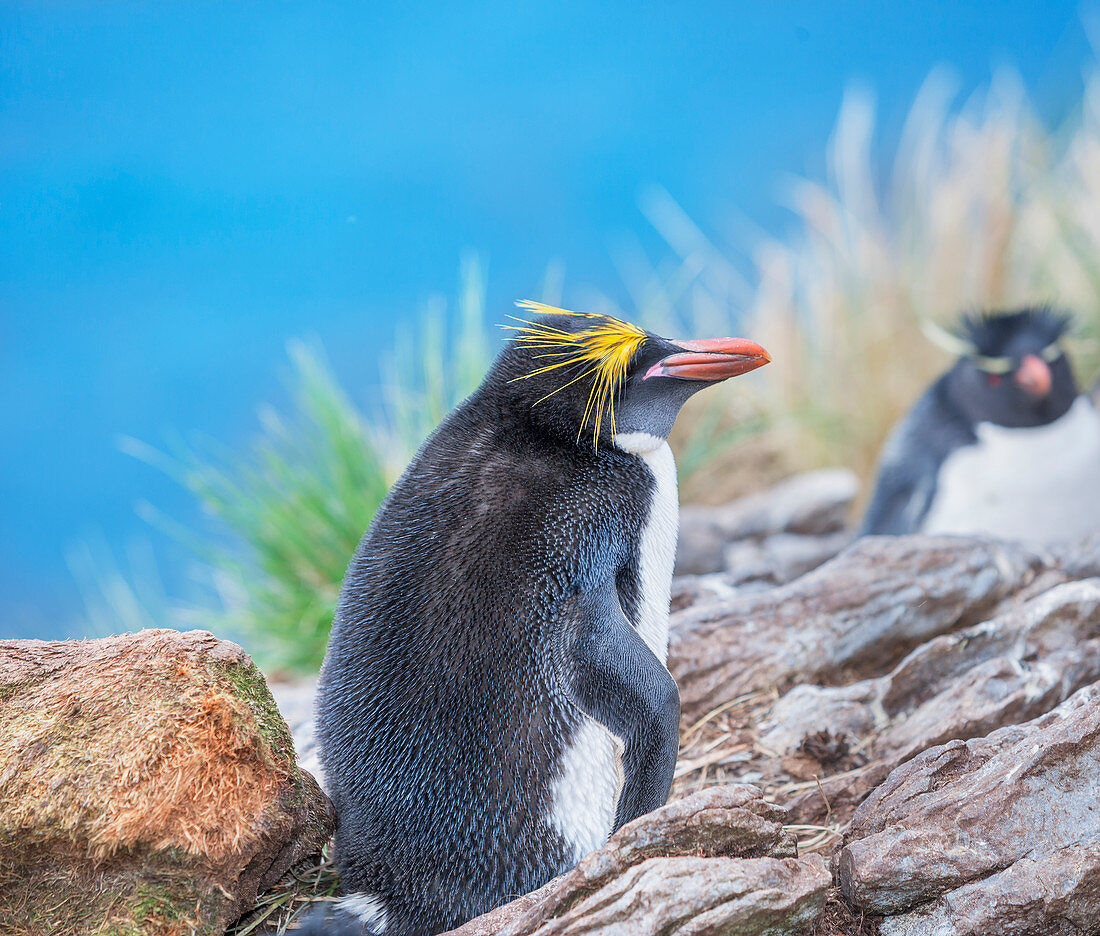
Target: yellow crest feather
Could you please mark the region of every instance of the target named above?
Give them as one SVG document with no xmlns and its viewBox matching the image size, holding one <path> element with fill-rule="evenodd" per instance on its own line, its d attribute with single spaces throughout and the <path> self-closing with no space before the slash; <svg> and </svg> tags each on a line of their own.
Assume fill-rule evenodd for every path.
<svg viewBox="0 0 1100 936">
<path fill-rule="evenodd" d="M 574 331 L 556 328 L 548 322 L 532 322 L 512 317 L 520 326 L 504 326 L 517 332 L 510 339 L 539 353 L 534 357 L 549 359 L 548 363 L 516 379 L 521 380 L 563 369 L 580 369 L 581 373 L 573 375 L 571 370 L 563 371 L 562 377 L 571 377 L 538 402 L 589 376 L 594 377 L 578 434 L 578 439 L 591 421 L 593 430 L 593 442 L 597 444 L 605 413 L 614 434 L 614 398 L 622 384 L 631 361 L 646 339 L 646 332 L 635 325 L 600 313 L 574 312 L 530 300 L 517 300 L 516 306 L 534 314 L 571 316 L 591 320 L 584 327 Z"/>
</svg>

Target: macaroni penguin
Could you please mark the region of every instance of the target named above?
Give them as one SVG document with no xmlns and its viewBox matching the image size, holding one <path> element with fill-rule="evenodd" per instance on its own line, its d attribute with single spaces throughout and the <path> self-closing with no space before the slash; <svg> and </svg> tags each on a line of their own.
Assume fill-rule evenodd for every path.
<svg viewBox="0 0 1100 936">
<path fill-rule="evenodd" d="M 516 304 L 526 310 L 480 386 L 428 438 L 378 510 L 347 571 L 319 684 L 317 719 L 322 763 L 337 814 L 336 860 L 344 893 L 335 917 L 312 922 L 315 931 L 425 936 L 449 929 L 544 884 L 605 843 L 612 831 L 667 801 L 678 748 L 679 694 L 666 664 L 670 586 L 678 524 L 675 462 L 666 439 L 685 400 L 702 388 L 762 366 L 771 359 L 757 343 L 737 338 L 674 342 L 607 315 L 569 311 L 527 301 Z"/>
</svg>

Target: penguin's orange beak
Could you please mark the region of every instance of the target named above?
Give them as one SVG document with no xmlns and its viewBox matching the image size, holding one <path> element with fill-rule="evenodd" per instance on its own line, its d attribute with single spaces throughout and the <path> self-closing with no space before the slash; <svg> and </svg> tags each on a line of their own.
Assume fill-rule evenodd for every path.
<svg viewBox="0 0 1100 936">
<path fill-rule="evenodd" d="M 643 379 L 659 376 L 702 381 L 719 381 L 754 370 L 770 362 L 771 358 L 767 351 L 753 341 L 737 338 L 674 341 L 670 342 L 685 349 L 684 353 L 677 353 L 667 356 L 650 367 Z"/>
<path fill-rule="evenodd" d="M 1043 399 L 1050 393 L 1052 385 L 1052 376 L 1048 364 L 1035 354 L 1028 354 L 1023 360 L 1014 375 L 1014 381 L 1027 393 L 1037 399 Z"/>
</svg>

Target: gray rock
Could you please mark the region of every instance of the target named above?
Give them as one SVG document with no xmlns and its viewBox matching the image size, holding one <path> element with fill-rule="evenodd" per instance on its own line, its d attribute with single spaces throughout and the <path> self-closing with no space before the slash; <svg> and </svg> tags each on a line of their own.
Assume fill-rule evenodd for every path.
<svg viewBox="0 0 1100 936">
<path fill-rule="evenodd" d="M 736 583 L 731 576 L 720 573 L 678 576 L 672 580 L 670 599 L 671 611 L 681 610 L 698 604 L 732 600 L 745 593 L 745 587 Z"/>
<path fill-rule="evenodd" d="M 1078 579 L 1094 577 L 1100 577 L 1100 533 L 1081 541 L 1074 543 L 1059 543 L 1049 548 L 1052 564 L 1060 569 L 1069 578 Z"/>
<path fill-rule="evenodd" d="M 1040 933 L 1050 936 L 1094 936 L 1100 916 L 1100 843 L 1095 842 L 1070 846 L 1038 858 L 1024 857 L 998 873 L 962 886 L 913 912 L 885 919 L 880 925 L 880 936 L 1013 936 L 1033 936 Z"/>
<path fill-rule="evenodd" d="M 685 506 L 681 511 L 676 573 L 680 575 L 720 572 L 724 567 L 723 548 L 729 543 L 750 539 L 758 540 L 782 533 L 819 537 L 844 530 L 848 511 L 858 490 L 858 478 L 847 469 L 833 468 L 804 473 L 786 480 L 768 490 L 749 495 L 719 507 Z"/>
<path fill-rule="evenodd" d="M 672 614 L 669 666 L 679 685 L 684 715 L 698 716 L 743 692 L 803 682 L 847 681 L 886 673 L 914 646 L 930 638 L 984 620 L 1000 602 L 1029 584 L 1044 566 L 1042 557 L 1020 546 L 976 537 L 864 537 L 822 567 L 782 587 L 698 603 Z"/>
<path fill-rule="evenodd" d="M 777 755 L 792 754 L 799 750 L 805 738 L 826 731 L 836 735 L 842 735 L 857 744 L 873 737 L 876 731 L 887 723 L 880 701 L 883 679 L 876 678 L 841 687 L 835 687 L 800 684 L 792 688 L 779 699 L 759 727 L 761 747 Z"/>
<path fill-rule="evenodd" d="M 857 907 L 872 913 L 897 914 L 939 901 L 920 910 L 924 925 L 997 913 L 1009 921 L 1020 913 L 1038 924 L 1030 932 L 1097 932 L 1100 926 L 1095 847 L 1100 834 L 1100 683 L 1084 688 L 1049 713 L 1024 724 L 1005 727 L 977 740 L 955 741 L 925 751 L 895 770 L 855 812 L 837 861 L 838 878 L 845 897 Z M 1016 907 L 1015 883 L 1029 879 L 1037 863 L 1043 868 L 1038 882 Z M 1045 881 L 1048 858 L 1054 877 Z M 910 932 L 899 923 L 893 932 Z M 1074 919 L 1073 928 L 1057 929 Z M 984 880 L 984 888 L 967 886 Z M 986 932 L 1002 932 L 995 925 Z"/>
<path fill-rule="evenodd" d="M 299 682 L 276 682 L 270 684 L 270 690 L 277 706 L 291 731 L 300 767 L 310 773 L 317 781 L 322 790 L 328 791 L 317 745 L 314 713 L 317 685 L 316 678 Z"/>
<path fill-rule="evenodd" d="M 803 934 L 821 916 L 831 877 L 822 855 L 810 855 L 804 858 L 706 859 L 686 857 L 650 859 L 616 877 L 558 917 L 533 930 L 504 930 L 507 935 L 530 932 L 531 936 L 573 936 L 596 932 L 604 936 L 660 936 L 672 932 L 704 936 L 724 936 L 733 932 L 763 936 Z"/>
<path fill-rule="evenodd" d="M 805 535 L 790 533 L 778 533 L 761 541 L 738 541 L 724 547 L 723 558 L 727 576 L 735 582 L 763 580 L 776 584 L 784 584 L 818 567 L 835 556 L 852 541 L 852 533 L 845 531 L 821 535 Z"/>
<path fill-rule="evenodd" d="M 724 532 L 712 518 L 714 509 L 695 506 L 683 506 L 680 511 L 679 529 L 675 565 L 675 575 L 703 575 L 720 572 L 724 569 L 723 551 L 729 540 Z"/>
<path fill-rule="evenodd" d="M 783 532 L 810 535 L 822 535 L 843 530 L 846 526 L 847 512 L 859 489 L 858 477 L 846 468 L 830 468 L 808 472 L 791 477 L 764 491 L 752 494 L 710 511 L 714 521 L 730 540 L 768 536 Z"/>
<path fill-rule="evenodd" d="M 814 789 L 803 792 L 787 804 L 797 821 L 817 822 L 827 813 L 854 807 L 887 772 L 920 751 L 952 739 L 965 740 L 1047 712 L 1079 688 L 1100 679 L 1100 579 L 1061 584 L 990 621 L 926 642 L 911 653 L 888 675 L 842 687 L 796 686 L 779 700 L 761 725 L 761 746 L 782 755 L 799 750 L 804 739 L 824 730 L 845 737 L 850 747 L 860 750 L 871 761 L 864 769 L 834 777 L 823 777 Z"/>
<path fill-rule="evenodd" d="M 712 787 L 674 802 L 623 827 L 605 847 L 586 857 L 574 870 L 547 884 L 544 888 L 474 920 L 452 932 L 451 936 L 544 936 L 597 932 L 641 936 L 672 932 L 702 935 L 738 932 L 783 934 L 803 932 L 820 916 L 831 877 L 821 856 L 795 857 L 794 839 L 783 829 L 785 811 L 764 801 L 758 789 L 742 785 Z"/>
<path fill-rule="evenodd" d="M 795 751 L 805 737 L 823 730 L 847 734 L 856 744 L 871 743 L 874 757 L 890 756 L 898 762 L 923 749 L 948 740 L 979 736 L 1003 725 L 1023 721 L 1046 712 L 1079 688 L 1100 678 L 1100 579 L 1062 584 L 989 621 L 930 640 L 912 651 L 887 675 L 841 687 L 796 686 L 778 701 L 761 727 L 764 747 L 782 754 Z"/>
<path fill-rule="evenodd" d="M 910 654 L 884 683 L 881 704 L 891 723 L 876 741 L 876 751 L 903 759 L 937 743 L 981 735 L 1007 724 L 1024 721 L 1048 711 L 1076 690 L 1100 678 L 1100 578 L 1059 585 L 1017 608 L 984 624 L 930 641 Z"/>
</svg>

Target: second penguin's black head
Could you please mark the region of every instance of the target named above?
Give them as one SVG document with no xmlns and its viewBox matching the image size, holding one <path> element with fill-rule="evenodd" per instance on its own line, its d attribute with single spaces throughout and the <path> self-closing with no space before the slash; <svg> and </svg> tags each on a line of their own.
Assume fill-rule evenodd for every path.
<svg viewBox="0 0 1100 936">
<path fill-rule="evenodd" d="M 549 434 L 598 447 L 608 444 L 615 433 L 641 433 L 666 439 L 684 402 L 699 390 L 769 363 L 769 353 L 752 341 L 736 338 L 687 341 L 664 338 L 611 316 L 558 309 L 533 302 L 519 302 L 520 307 L 536 314 L 532 321 L 521 321 L 494 364 L 483 387 L 502 405 Z"/>
<path fill-rule="evenodd" d="M 1052 422 L 1069 411 L 1078 393 L 1072 370 L 1060 343 L 1071 322 L 1069 316 L 1044 308 L 1029 308 L 1007 313 L 988 313 L 963 315 L 954 333 L 948 336 L 961 356 L 946 378 L 948 390 L 955 404 L 973 424 L 988 422 L 1011 428 L 1035 427 Z"/>
</svg>

